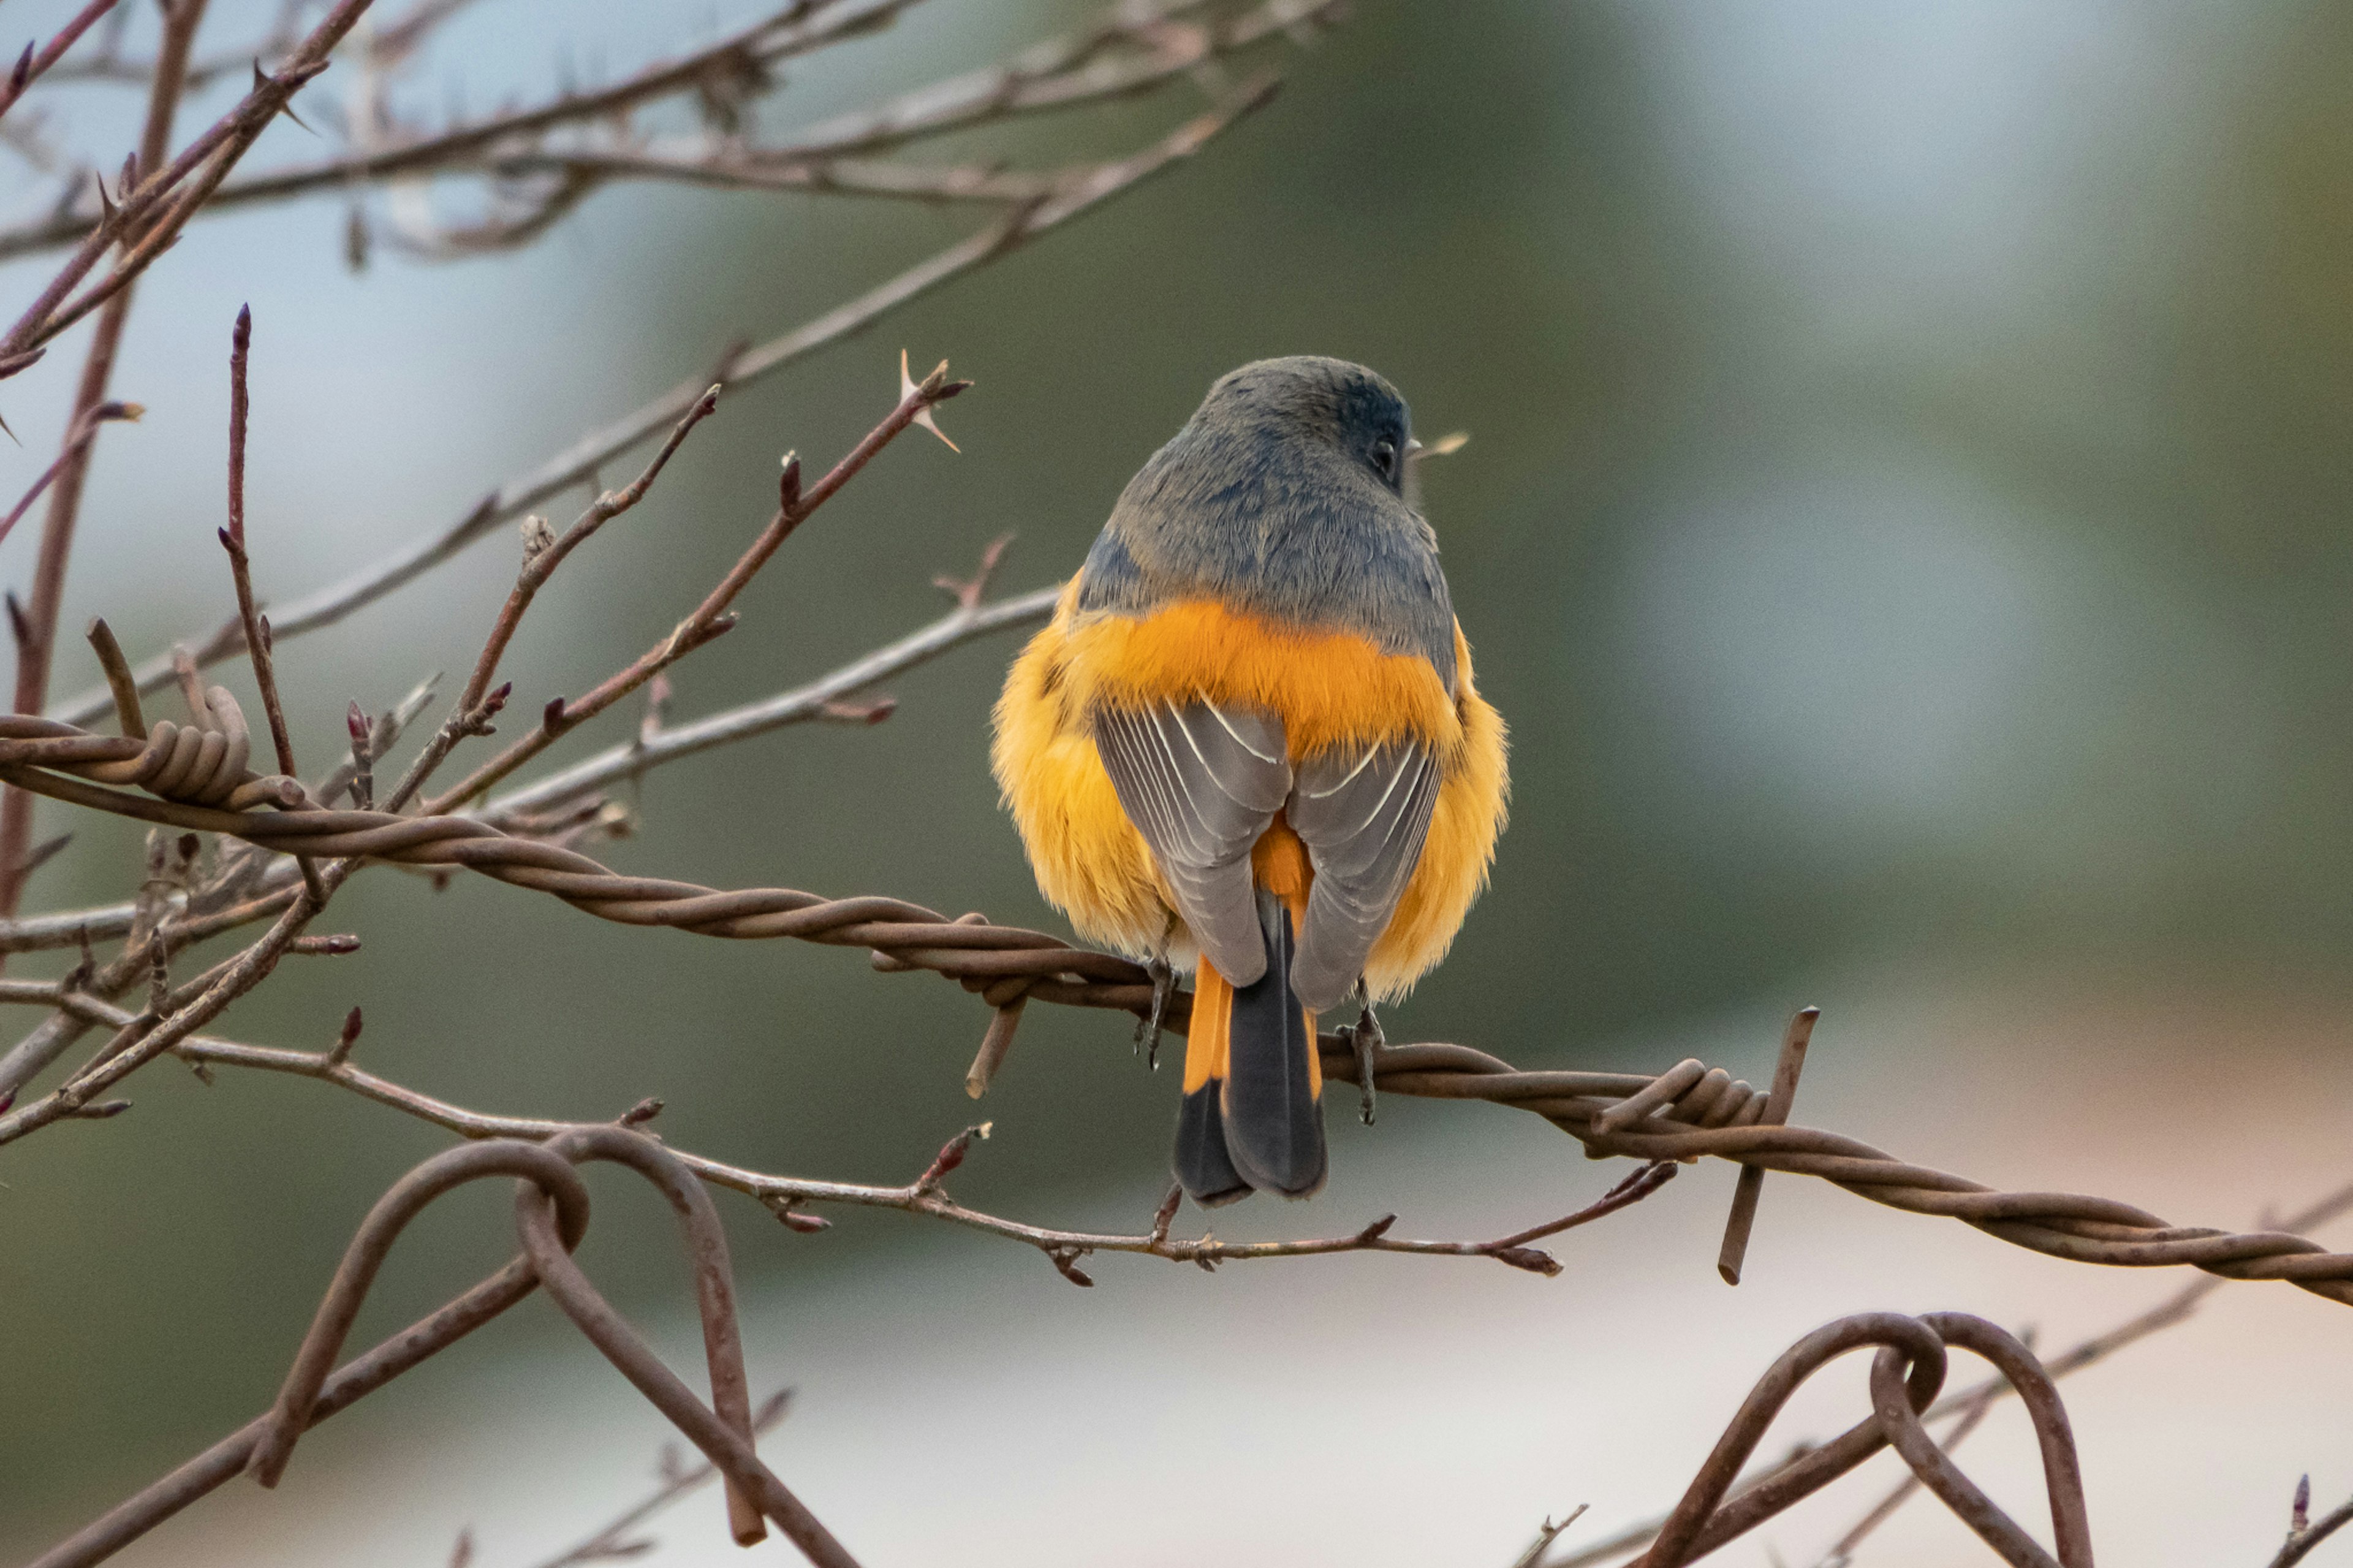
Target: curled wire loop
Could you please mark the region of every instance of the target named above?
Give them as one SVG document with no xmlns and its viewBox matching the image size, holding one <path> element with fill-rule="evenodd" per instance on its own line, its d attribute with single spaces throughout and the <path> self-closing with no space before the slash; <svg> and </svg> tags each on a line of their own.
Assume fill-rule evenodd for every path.
<svg viewBox="0 0 2353 1568">
<path fill-rule="evenodd" d="M 1966 1314 L 1938 1313 L 1917 1318 L 1876 1311 L 1846 1317 L 1808 1334 L 1781 1356 L 1752 1390 L 1651 1546 L 1631 1568 L 1680 1568 L 1727 1544 L 1892 1446 L 1926 1486 L 2013 1568 L 2092 1568 L 2093 1561 L 2079 1468 L 2067 1419 L 2049 1375 L 2021 1343 L 1994 1324 Z M 1947 1373 L 1947 1346 L 1968 1349 L 1992 1363 L 2022 1395 L 2041 1442 L 2058 1553 L 2054 1559 L 1968 1479 L 1921 1426 L 1920 1415 L 1934 1401 Z M 1729 1500 L 1726 1495 L 1776 1415 L 1798 1388 L 1830 1361 L 1863 1347 L 1878 1346 L 1870 1376 L 1873 1415 Z"/>
<path fill-rule="evenodd" d="M 517 1190 L 516 1221 L 527 1254 L 549 1296 L 609 1361 L 719 1469 L 728 1483 L 732 1520 L 737 1520 L 736 1539 L 744 1545 L 759 1539 L 758 1516 L 765 1513 L 818 1568 L 858 1568 L 856 1560 L 755 1454 L 732 1308 L 732 1284 L 723 1228 L 706 1191 L 690 1171 L 657 1142 L 620 1129 L 599 1127 L 562 1134 L 549 1145 L 574 1158 L 618 1159 L 646 1174 L 670 1198 L 685 1225 L 696 1262 L 698 1293 L 705 1310 L 706 1348 L 712 1363 L 713 1405 L 706 1405 L 676 1376 L 587 1280 L 563 1244 L 557 1206 L 550 1195 L 527 1186 Z M 724 1345 L 714 1332 L 714 1302 L 725 1304 Z M 719 1369 L 723 1353 L 733 1362 L 725 1378 Z"/>
<path fill-rule="evenodd" d="M 558 1209 L 559 1240 L 574 1247 L 585 1233 L 588 1217 L 587 1191 L 567 1161 L 541 1145 L 511 1140 L 496 1140 L 459 1148 L 431 1158 L 403 1177 L 374 1206 L 349 1244 L 244 1467 L 265 1487 L 274 1487 L 281 1478 L 299 1436 L 316 1419 L 316 1407 L 332 1366 L 391 1247 L 406 1226 L 436 1199 L 458 1186 L 495 1174 L 515 1175 L 535 1191 L 544 1191 Z"/>
<path fill-rule="evenodd" d="M 918 904 L 886 897 L 830 898 L 786 889 L 718 889 L 672 879 L 621 875 L 572 848 L 509 834 L 476 816 L 318 809 L 297 793 L 269 812 L 149 798 L 71 775 L 134 756 L 142 769 L 162 754 L 157 724 L 145 746 L 22 715 L 0 717 L 0 781 L 76 805 L 159 824 L 232 835 L 268 848 L 311 857 L 361 856 L 416 866 L 457 866 L 558 898 L 600 919 L 737 939 L 785 938 L 870 949 L 881 970 L 925 969 L 951 977 L 997 1008 L 979 1082 L 1003 1059 L 1020 1005 L 1029 999 L 1150 1015 L 1155 993 L 1150 972 L 1125 957 L 1076 947 L 1044 932 L 991 924 L 976 913 L 953 919 Z M 2011 1243 L 2069 1260 L 2131 1267 L 2189 1265 L 2233 1279 L 2283 1279 L 2317 1295 L 2353 1305 L 2353 1258 L 2292 1234 L 2174 1226 L 2134 1205 L 2083 1194 L 2000 1192 L 1967 1178 L 1907 1163 L 1857 1140 L 1814 1129 L 1767 1122 L 1767 1094 L 1692 1059 L 1658 1075 L 1519 1070 L 1504 1060 L 1460 1045 L 1384 1046 L 1374 1059 L 1377 1088 L 1393 1094 L 1493 1100 L 1540 1114 L 1599 1155 L 1688 1162 L 1704 1156 L 1824 1179 L 1878 1204 L 1959 1220 Z M 1320 1036 L 1323 1077 L 1333 1082 L 1358 1081 L 1355 1034 L 1346 1030 Z M 1162 1027 L 1181 1033 L 1189 1024 L 1190 994 L 1163 997 Z M 144 786 L 178 784 L 158 767 Z M 213 717 L 226 726 L 232 702 Z"/>
<path fill-rule="evenodd" d="M 299 781 L 282 775 L 257 773 L 248 765 L 251 748 L 250 730 L 232 693 L 216 685 L 202 691 L 204 705 L 186 722 L 156 720 L 143 739 L 91 734 L 57 721 L 20 715 L 0 715 L 0 739 L 9 757 L 110 784 L 137 785 L 164 800 L 241 812 L 263 805 L 301 810 L 314 805 Z"/>
<path fill-rule="evenodd" d="M 524 1254 L 487 1286 L 520 1270 L 522 1287 L 495 1310 L 542 1285 L 601 1352 L 713 1461 L 726 1479 L 731 1530 L 745 1546 L 765 1537 L 765 1514 L 822 1568 L 856 1568 L 855 1561 L 756 1456 L 729 1256 L 723 1226 L 702 1183 L 657 1141 L 614 1125 L 569 1130 L 543 1144 L 503 1139 L 471 1144 L 429 1159 L 400 1181 L 373 1208 L 348 1247 L 270 1412 L 251 1426 L 240 1466 L 268 1487 L 280 1479 L 300 1433 L 324 1416 L 330 1368 L 396 1237 L 434 1199 L 465 1183 L 501 1173 L 519 1177 L 515 1212 Z M 649 1179 L 678 1213 L 691 1260 L 712 1392 L 712 1405 L 702 1404 L 595 1289 L 569 1257 L 587 1227 L 588 1196 L 574 1165 L 590 1160 L 621 1163 Z M 64 1555 L 71 1542 L 40 1561 L 43 1564 L 91 1562 L 105 1554 Z M 189 1496 L 226 1480 L 231 1469 Z"/>
</svg>

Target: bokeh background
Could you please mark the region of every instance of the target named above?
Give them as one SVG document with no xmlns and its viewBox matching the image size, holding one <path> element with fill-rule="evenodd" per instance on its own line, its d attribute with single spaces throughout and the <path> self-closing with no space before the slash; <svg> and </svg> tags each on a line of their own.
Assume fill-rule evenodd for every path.
<svg viewBox="0 0 2353 1568">
<path fill-rule="evenodd" d="M 1422 433 L 1472 432 L 1426 486 L 1482 683 L 1514 724 L 1515 806 L 1493 886 L 1447 964 L 1388 1020 L 1392 1039 L 1461 1039 L 1532 1066 L 1655 1069 L 1694 1054 L 1762 1081 L 1789 1008 L 1823 1005 L 1801 1118 L 2000 1184 L 2088 1190 L 2227 1226 L 2344 1182 L 2353 1123 L 2348 487 L 2353 392 L 2353 12 L 2331 4 L 1366 3 L 1345 29 L 1281 57 L 1282 97 L 1188 166 L 722 406 L 640 510 L 603 534 L 543 596 L 509 663 L 526 715 L 661 636 L 765 517 L 779 451 L 838 454 L 890 405 L 900 346 L 978 380 L 943 416 L 964 455 L 911 437 L 820 515 L 744 598 L 744 626 L 678 672 L 681 718 L 801 680 L 937 613 L 932 579 L 1014 530 L 1008 586 L 1069 573 L 1126 477 L 1230 365 L 1294 351 L 1363 359 L 1405 389 Z M 1847 1310 L 1966 1309 L 2063 1344 L 2136 1313 L 2180 1281 L 2070 1266 L 1787 1177 L 1770 1182 L 1745 1286 L 1712 1272 L 1731 1173 L 1716 1165 L 1559 1247 L 1557 1280 L 1466 1260 L 1342 1258 L 1200 1271 L 1107 1257 L 1079 1292 L 1032 1253 L 890 1214 L 845 1213 L 814 1239 L 729 1199 L 757 1384 L 798 1390 L 772 1460 L 869 1563 L 1504 1564 L 1546 1515 L 1593 1506 L 1562 1546 L 1672 1503 L 1751 1379 L 1797 1334 Z M 117 386 L 153 412 L 103 439 L 66 623 L 102 610 L 141 657 L 229 611 L 217 546 L 227 331 L 239 301 L 256 312 L 253 524 L 263 595 L 290 597 L 460 515 L 485 488 L 708 364 L 729 338 L 781 331 L 956 237 L 965 215 L 810 198 L 615 191 L 520 256 L 346 271 L 332 201 L 201 223 L 143 287 Z M 314 1047 L 359 1003 L 371 1068 L 479 1109 L 589 1119 L 659 1094 L 675 1143 L 797 1174 L 904 1181 L 970 1116 L 960 1079 L 984 1019 L 961 991 L 835 950 L 628 932 L 493 884 L 373 874 L 327 922 L 365 939 L 355 958 L 293 961 L 220 1032 Z M 441 1134 L 313 1083 L 229 1075 L 210 1089 L 159 1064 L 119 1120 L 55 1127 L 0 1161 L 0 1555 L 23 1557 L 264 1405 L 358 1215 Z M 540 1562 L 647 1483 L 662 1425 L 538 1301 L 310 1438 L 277 1496 L 237 1484 L 124 1555 L 127 1563 L 438 1564 L 470 1526 L 482 1564 Z M 894 681 L 889 723 L 789 731 L 655 774 L 616 866 L 716 883 L 888 893 L 1050 929 L 986 773 L 986 710 L 1015 641 L 1001 637 Z M 2265 1560 L 2303 1470 L 2327 1502 L 2353 1488 L 2353 1318 L 2282 1286 L 2226 1289 L 2193 1322 L 2068 1383 L 2103 1556 L 2155 1564 Z M 1039 1223 L 1140 1228 L 1161 1191 L 1176 1084 L 1134 1061 L 1122 1020 L 1033 1008 L 957 1195 Z M 1392 1100 L 1372 1131 L 1335 1110 L 1334 1180 L 1312 1207 L 1229 1210 L 1220 1236 L 1335 1233 L 1395 1210 L 1403 1234 L 1483 1237 L 1566 1212 L 1613 1177 L 1537 1121 L 1478 1107 Z M 419 111 L 483 105 L 649 59 L 761 8 L 483 0 L 399 86 Z M 323 754 L 350 698 L 381 709 L 432 668 L 462 671 L 513 567 L 510 534 L 282 658 L 301 752 Z M 1090 14 L 1080 3 L 935 4 L 794 74 L 765 120 L 785 127 L 1009 50 Z M 589 1271 L 691 1362 L 681 1273 L 658 1204 L 602 1180 Z M 475 1190 L 412 1230 L 359 1331 L 403 1322 L 506 1253 L 506 1197 Z M 1039 158 L 1131 145 L 1196 109 L 1180 92 L 975 142 Z M 49 458 L 76 352 L 0 389 L 10 495 Z M 36 879 L 35 908 L 114 899 L 135 875 L 135 836 L 79 818 L 76 847 Z M 1730 1561 L 1810 1563 L 1873 1495 L 1860 1480 L 1731 1550 Z M 2029 1442 L 2013 1409 L 1971 1445 L 1968 1466 L 2040 1530 Z M 1933 1504 L 1915 1504 L 1866 1549 L 1880 1563 L 1982 1560 Z M 131 95 L 90 87 L 54 99 L 53 134 L 119 149 Z M 666 1563 L 735 1561 L 710 1498 L 656 1527 Z M 1862 1407 L 1859 1364 L 1810 1390 L 1782 1430 L 1822 1436 Z M 211 38 L 259 34 L 275 2 L 216 0 Z M 43 35 L 65 5 L 20 0 L 6 25 Z M 252 166 L 316 152 L 281 125 Z M 0 579 L 30 572 L 30 529 L 0 550 Z M 47 276 L 38 259 L 0 269 L 12 299 Z M 60 690 L 96 676 L 69 645 Z"/>
</svg>

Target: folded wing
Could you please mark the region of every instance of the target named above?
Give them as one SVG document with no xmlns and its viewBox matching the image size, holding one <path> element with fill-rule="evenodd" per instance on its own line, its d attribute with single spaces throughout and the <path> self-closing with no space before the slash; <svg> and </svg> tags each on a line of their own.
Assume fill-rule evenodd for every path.
<svg viewBox="0 0 2353 1568">
<path fill-rule="evenodd" d="M 1286 819 L 1307 848 L 1314 875 L 1293 962 L 1293 990 L 1308 1009 L 1324 1013 L 1340 1005 L 1356 984 L 1374 944 L 1387 928 L 1421 854 L 1440 782 L 1440 765 L 1430 750 L 1418 741 L 1401 739 L 1362 749 L 1335 748 L 1299 763 Z"/>
<path fill-rule="evenodd" d="M 1237 987 L 1251 984 L 1264 973 L 1267 961 L 1253 895 L 1250 851 L 1292 793 L 1293 776 L 1281 720 L 1267 711 L 1195 701 L 1129 710 L 1102 710 L 1092 720 L 1097 749 L 1125 814 L 1147 842 L 1182 915 L 1205 955 Z"/>
</svg>

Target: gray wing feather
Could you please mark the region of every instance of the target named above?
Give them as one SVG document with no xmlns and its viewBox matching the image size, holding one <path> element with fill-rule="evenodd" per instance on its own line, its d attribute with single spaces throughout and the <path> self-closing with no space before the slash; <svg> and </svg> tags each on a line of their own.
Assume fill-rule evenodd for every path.
<svg viewBox="0 0 2353 1568">
<path fill-rule="evenodd" d="M 1305 844 L 1315 873 L 1293 962 L 1293 988 L 1304 1005 L 1321 1013 L 1341 1005 L 1356 984 L 1371 949 L 1387 927 L 1420 857 L 1440 781 L 1438 761 L 1427 747 L 1399 741 L 1357 752 L 1330 751 L 1302 764 L 1287 808 L 1289 825 Z"/>
<path fill-rule="evenodd" d="M 1163 704 L 1140 711 L 1102 710 L 1092 721 L 1097 748 L 1124 810 L 1145 839 L 1194 938 L 1219 973 L 1238 987 L 1252 984 L 1265 972 L 1266 957 L 1252 891 L 1250 852 L 1289 795 L 1293 777 L 1281 721 L 1263 710 L 1221 708 L 1198 700 L 1178 707 Z"/>
</svg>

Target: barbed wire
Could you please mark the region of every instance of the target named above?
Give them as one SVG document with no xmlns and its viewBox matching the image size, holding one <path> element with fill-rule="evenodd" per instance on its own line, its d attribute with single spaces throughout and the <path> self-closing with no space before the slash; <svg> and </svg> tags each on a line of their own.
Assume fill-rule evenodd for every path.
<svg viewBox="0 0 2353 1568">
<path fill-rule="evenodd" d="M 871 950 L 878 969 L 925 969 L 958 981 L 997 1010 L 982 1057 L 1002 1061 L 1019 1007 L 1030 1000 L 1147 1014 L 1155 987 L 1141 964 L 1038 932 L 884 897 L 834 898 L 781 888 L 724 890 L 668 879 L 622 875 L 570 847 L 513 837 L 478 818 L 312 808 L 297 780 L 227 771 L 236 743 L 226 714 L 192 752 L 188 728 L 158 723 L 146 740 L 91 734 L 50 719 L 0 716 L 0 780 L 59 800 L 159 825 L 220 833 L 287 853 L 459 868 L 556 898 L 600 919 L 741 940 L 784 938 Z M 1709 1155 L 1759 1169 L 1815 1176 L 1888 1207 L 1957 1219 L 2007 1241 L 2058 1258 L 2127 1267 L 2193 1266 L 2230 1279 L 2279 1280 L 2353 1305 L 2353 1258 L 2293 1234 L 2179 1226 L 2119 1200 L 2064 1193 L 2010 1192 L 1904 1160 L 1838 1132 L 1767 1122 L 1767 1097 L 1694 1058 L 1658 1075 L 1526 1070 L 1463 1045 L 1426 1044 L 1382 1047 L 1375 1058 L 1375 1087 L 1388 1093 L 1487 1100 L 1539 1114 L 1597 1154 L 1678 1161 Z M 241 789 L 288 809 L 257 812 L 131 795 L 92 778 L 227 797 Z M 1355 1035 L 1337 1031 L 1320 1039 L 1326 1079 L 1358 1083 Z M 38 1102 L 0 1118 L 0 1143 L 56 1118 Z M 1189 1017 L 1189 996 L 1179 992 L 1161 1022 L 1180 1031 Z"/>
</svg>

